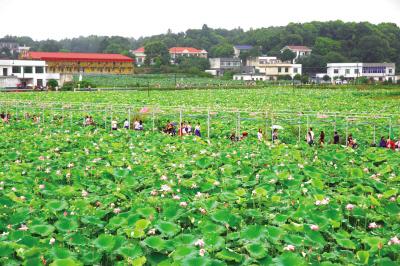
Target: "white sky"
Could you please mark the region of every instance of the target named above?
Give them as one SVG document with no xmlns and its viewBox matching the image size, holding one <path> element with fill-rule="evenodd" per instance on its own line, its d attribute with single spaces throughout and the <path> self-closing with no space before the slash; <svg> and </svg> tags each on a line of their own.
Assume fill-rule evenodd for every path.
<svg viewBox="0 0 400 266">
<path fill-rule="evenodd" d="M 20 36 L 30 36 L 35 39 L 60 38 L 94 35 L 117 35 L 136 38 L 156 34 L 165 33 L 169 28 L 174 32 L 185 31 L 189 28 L 200 28 L 204 23 L 210 27 L 231 29 L 239 26 L 244 29 L 274 26 L 286 25 L 290 22 L 300 22 L 337 20 L 350 21 L 368 21 L 372 23 L 387 22 L 393 22 L 400 26 L 400 0 L 264 0 L 203 0 L 199 1 L 181 0 L 116 0 L 112 1 L 100 0 L 0 0 L 0 37 L 8 34 Z"/>
</svg>

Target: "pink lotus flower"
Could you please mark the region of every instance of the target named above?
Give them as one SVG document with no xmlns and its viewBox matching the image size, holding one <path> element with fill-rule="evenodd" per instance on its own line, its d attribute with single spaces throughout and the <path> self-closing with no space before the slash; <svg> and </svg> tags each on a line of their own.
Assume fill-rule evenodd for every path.
<svg viewBox="0 0 400 266">
<path fill-rule="evenodd" d="M 173 198 L 175 200 L 180 200 L 180 196 L 178 195 L 174 195 Z"/>
<path fill-rule="evenodd" d="M 65 216 L 65 218 L 68 214 L 65 210 L 63 214 Z"/>
<path fill-rule="evenodd" d="M 22 224 L 19 229 L 21 231 L 27 231 L 29 228 L 24 224 Z"/>
<path fill-rule="evenodd" d="M 205 255 L 206 251 L 205 249 L 200 249 L 199 252 L 199 256 L 203 257 Z"/>
<path fill-rule="evenodd" d="M 348 211 L 352 211 L 353 210 L 355 206 L 352 204 L 348 204 L 347 203 L 346 208 Z"/>
<path fill-rule="evenodd" d="M 294 251 L 295 250 L 295 246 L 288 244 L 290 245 L 285 246 L 283 249 L 283 250 L 288 251 Z"/>
<path fill-rule="evenodd" d="M 153 196 L 155 196 L 159 193 L 155 190 L 153 190 L 149 193 Z"/>
<path fill-rule="evenodd" d="M 155 235 L 156 231 L 156 229 L 152 228 L 154 229 L 150 229 L 148 232 L 149 235 Z"/>
<path fill-rule="evenodd" d="M 388 244 L 389 245 L 400 245 L 400 239 L 397 238 L 397 236 L 392 237 L 389 241 Z"/>
<path fill-rule="evenodd" d="M 368 228 L 373 229 L 379 228 L 381 226 L 379 225 L 374 222 L 371 223 L 369 223 Z"/>
<path fill-rule="evenodd" d="M 25 196 L 20 196 L 20 199 L 23 201 L 26 199 Z"/>
<path fill-rule="evenodd" d="M 121 212 L 121 209 L 117 207 L 117 209 L 116 207 L 113 211 L 113 213 L 118 214 Z"/>
<path fill-rule="evenodd" d="M 203 239 L 198 239 L 195 243 L 194 245 L 202 248 L 203 246 L 204 248 L 205 243 Z"/>
<path fill-rule="evenodd" d="M 199 208 L 199 209 L 201 213 L 201 214 L 205 214 L 208 212 L 203 208 Z"/>
<path fill-rule="evenodd" d="M 18 190 L 14 187 L 13 186 L 11 190 L 14 192 L 16 192 Z"/>
<path fill-rule="evenodd" d="M 180 202 L 179 206 L 180 205 L 182 207 L 187 207 L 188 203 L 187 205 L 187 202 Z"/>
<path fill-rule="evenodd" d="M 377 194 L 378 199 L 380 199 L 384 196 L 382 194 Z"/>
<path fill-rule="evenodd" d="M 160 177 L 160 180 L 164 181 L 168 180 L 167 176 L 163 175 Z"/>
<path fill-rule="evenodd" d="M 53 245 L 55 242 L 56 241 L 55 238 L 51 238 L 49 242 L 50 245 Z"/>
<path fill-rule="evenodd" d="M 82 190 L 82 194 L 81 192 L 82 196 L 83 197 L 87 197 L 89 193 L 85 190 Z"/>
<path fill-rule="evenodd" d="M 319 230 L 319 226 L 317 225 L 312 224 L 311 226 L 310 224 L 310 229 L 314 231 L 318 231 Z"/>
<path fill-rule="evenodd" d="M 396 199 L 393 195 L 389 200 L 389 201 L 393 202 L 397 200 Z"/>
<path fill-rule="evenodd" d="M 44 184 L 40 184 L 39 187 L 39 189 L 44 189 L 45 187 L 45 185 Z"/>
<path fill-rule="evenodd" d="M 160 191 L 167 192 L 171 191 L 171 188 L 167 185 L 162 185 Z"/>
</svg>

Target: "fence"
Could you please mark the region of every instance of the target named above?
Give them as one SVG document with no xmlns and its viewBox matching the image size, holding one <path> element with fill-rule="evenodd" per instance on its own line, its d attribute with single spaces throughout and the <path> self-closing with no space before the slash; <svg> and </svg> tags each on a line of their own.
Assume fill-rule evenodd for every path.
<svg viewBox="0 0 400 266">
<path fill-rule="evenodd" d="M 289 110 L 268 110 L 262 111 L 245 109 L 196 107 L 190 106 L 144 106 L 119 104 L 93 103 L 32 102 L 28 101 L 0 101 L 0 113 L 10 114 L 12 118 L 19 119 L 35 116 L 40 123 L 58 123 L 73 130 L 78 126 L 83 126 L 85 116 L 92 116 L 98 128 L 111 129 L 111 120 L 116 120 L 120 127 L 127 119 L 131 129 L 134 120 L 142 120 L 146 130 L 155 131 L 161 131 L 169 121 L 178 126 L 183 123 L 191 123 L 193 128 L 197 124 L 201 125 L 203 136 L 210 138 L 225 138 L 232 135 L 239 136 L 245 131 L 251 136 L 255 136 L 260 128 L 264 133 L 264 139 L 272 140 L 273 128 L 279 128 L 279 139 L 286 143 L 298 143 L 303 141 L 310 126 L 315 132 L 324 131 L 328 135 L 336 131 L 341 135 L 343 145 L 351 133 L 357 139 L 359 144 L 369 145 L 376 142 L 380 136 L 398 136 L 400 132 L 400 114 L 339 113 L 335 112 L 293 112 Z"/>
</svg>

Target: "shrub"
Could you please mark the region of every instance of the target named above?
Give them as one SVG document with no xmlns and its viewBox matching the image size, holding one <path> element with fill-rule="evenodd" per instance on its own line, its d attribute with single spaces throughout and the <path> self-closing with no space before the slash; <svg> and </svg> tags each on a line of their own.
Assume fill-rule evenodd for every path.
<svg viewBox="0 0 400 266">
<path fill-rule="evenodd" d="M 53 79 L 51 79 L 47 81 L 47 86 L 48 86 L 50 90 L 54 90 L 58 85 L 58 84 L 57 80 Z"/>
</svg>

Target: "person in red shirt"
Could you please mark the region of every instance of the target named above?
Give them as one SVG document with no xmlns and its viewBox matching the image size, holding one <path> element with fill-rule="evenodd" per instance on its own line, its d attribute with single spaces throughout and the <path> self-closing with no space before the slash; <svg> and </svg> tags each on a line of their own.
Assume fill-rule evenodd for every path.
<svg viewBox="0 0 400 266">
<path fill-rule="evenodd" d="M 387 143 L 387 148 L 390 149 L 395 150 L 396 146 L 395 148 L 395 142 L 391 139 L 390 138 L 389 136 L 386 143 Z"/>
</svg>

